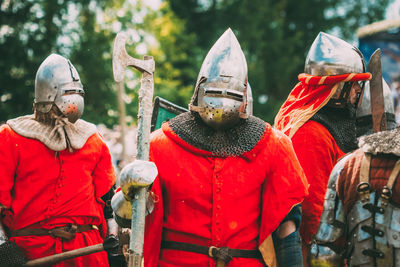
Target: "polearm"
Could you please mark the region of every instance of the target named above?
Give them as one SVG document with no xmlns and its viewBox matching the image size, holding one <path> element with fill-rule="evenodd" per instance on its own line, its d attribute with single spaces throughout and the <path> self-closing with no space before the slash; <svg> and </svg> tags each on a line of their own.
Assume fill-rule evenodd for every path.
<svg viewBox="0 0 400 267">
<path fill-rule="evenodd" d="M 124 33 L 118 33 L 115 39 L 113 54 L 113 68 L 114 80 L 117 82 L 122 82 L 124 78 L 125 67 L 130 66 L 135 68 L 142 73 L 141 85 L 139 91 L 138 127 L 137 140 L 137 159 L 142 160 L 149 160 L 149 151 L 150 133 L 152 109 L 152 102 L 154 87 L 153 77 L 155 68 L 155 63 L 152 56 L 144 56 L 143 60 L 136 59 L 128 55 L 125 48 L 127 37 Z M 129 247 L 129 256 L 128 267 L 135 267 L 142 266 L 143 262 L 143 250 L 146 204 L 146 197 L 147 187 L 142 187 L 137 190 L 133 198 L 132 205 L 131 235 Z"/>
<path fill-rule="evenodd" d="M 119 245 L 118 239 L 106 239 L 104 242 L 99 244 L 81 248 L 52 255 L 41 258 L 34 259 L 29 261 L 24 264 L 25 267 L 33 267 L 46 265 L 46 266 L 55 264 L 55 263 L 66 260 L 94 253 L 104 251 L 104 250 L 108 252 L 117 249 Z"/>
<path fill-rule="evenodd" d="M 45 257 L 28 261 L 24 266 L 29 267 L 33 267 L 47 265 L 51 265 L 64 260 L 71 259 L 77 257 L 86 255 L 102 251 L 104 250 L 103 244 L 99 244 L 79 249 L 71 251 L 61 253 Z"/>
</svg>

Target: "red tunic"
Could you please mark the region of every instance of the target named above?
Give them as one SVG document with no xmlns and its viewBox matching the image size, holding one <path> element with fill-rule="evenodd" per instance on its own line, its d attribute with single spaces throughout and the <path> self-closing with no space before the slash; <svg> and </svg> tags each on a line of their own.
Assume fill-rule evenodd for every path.
<svg viewBox="0 0 400 267">
<path fill-rule="evenodd" d="M 160 240 L 183 242 L 206 246 L 227 247 L 238 249 L 257 249 L 277 227 L 293 206 L 301 202 L 307 193 L 305 176 L 292 148 L 291 141 L 283 134 L 267 125 L 264 135 L 253 149 L 240 156 L 223 158 L 212 156 L 210 152 L 195 148 L 178 137 L 166 123 L 153 134 L 150 149 L 150 158 L 157 166 L 159 174 L 151 189 L 158 199 L 153 213 L 146 217 L 146 228 L 144 250 L 144 258 L 145 266 L 215 266 L 215 260 L 205 255 L 183 251 L 164 249 L 160 250 Z M 234 258 L 226 266 L 265 266 L 260 259 Z"/>
<path fill-rule="evenodd" d="M 303 212 L 300 233 L 305 243 L 309 243 L 313 235 L 317 232 L 323 207 L 324 198 L 329 178 L 331 171 L 336 163 L 345 153 L 340 150 L 333 137 L 325 127 L 319 123 L 314 121 L 308 121 L 298 129 L 292 138 L 293 146 L 300 163 L 305 173 L 310 186 L 308 195 L 303 202 L 302 209 Z"/>
<path fill-rule="evenodd" d="M 12 238 L 23 251 L 29 259 L 42 257 L 65 251 L 96 244 L 101 243 L 105 237 L 106 227 L 103 211 L 104 202 L 99 198 L 107 193 L 115 182 L 115 176 L 108 149 L 99 134 L 95 134 L 90 137 L 82 148 L 71 153 L 66 150 L 57 153 L 49 149 L 40 141 L 23 137 L 17 134 L 7 125 L 2 125 L 0 129 L 0 175 L 1 179 L 0 196 L 0 204 L 7 207 L 3 221 L 11 230 L 15 230 L 27 227 L 49 229 L 71 223 L 81 225 L 93 224 L 99 227 L 100 232 L 96 230 L 80 233 L 76 233 L 76 237 L 70 241 L 48 236 L 25 236 Z M 108 266 L 107 256 L 105 252 L 102 252 L 62 262 L 56 266 Z"/>
</svg>

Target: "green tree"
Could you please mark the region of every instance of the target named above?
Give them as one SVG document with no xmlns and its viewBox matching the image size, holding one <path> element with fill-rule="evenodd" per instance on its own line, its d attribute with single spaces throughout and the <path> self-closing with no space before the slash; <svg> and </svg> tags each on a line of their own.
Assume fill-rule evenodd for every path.
<svg viewBox="0 0 400 267">
<path fill-rule="evenodd" d="M 70 59 L 79 66 L 81 78 L 84 83 L 85 91 L 85 110 L 83 118 L 95 123 L 103 123 L 110 127 L 111 126 L 118 123 L 118 118 L 116 110 L 117 104 L 116 93 L 114 85 L 112 70 L 112 46 L 115 35 L 113 31 L 100 25 L 97 16 L 103 10 L 120 5 L 120 1 L 98 1 L 96 5 L 90 4 L 93 1 L 81 1 L 79 7 L 79 12 L 78 19 L 79 27 L 68 34 L 76 34 L 79 38 L 72 48 Z"/>
<path fill-rule="evenodd" d="M 107 20 L 102 23 L 99 27 L 105 29 L 118 22 L 119 30 L 127 33 L 130 39 L 126 46 L 127 51 L 129 55 L 140 60 L 145 55 L 149 55 L 153 56 L 156 63 L 154 79 L 154 96 L 160 96 L 179 105 L 186 107 L 192 94 L 194 81 L 193 80 L 196 75 L 196 70 L 199 60 L 195 58 L 198 54 L 195 42 L 195 34 L 185 34 L 185 22 L 179 19 L 170 9 L 168 2 L 164 2 L 159 9 L 153 10 L 142 1 L 137 1 L 133 2 L 126 2 L 117 7 L 111 6 L 104 9 L 103 13 L 107 14 Z M 131 68 L 127 68 L 125 82 L 125 99 L 128 123 L 135 123 L 138 107 L 138 91 L 140 84 L 141 73 Z"/>
<path fill-rule="evenodd" d="M 0 66 L 0 122 L 16 116 L 30 113 L 32 110 L 32 103 L 34 96 L 34 82 L 36 71 L 42 60 L 52 52 L 57 52 L 56 44 L 57 38 L 61 31 L 61 26 L 65 21 L 67 2 L 64 2 L 58 5 L 53 5 L 51 1 L 1 1 L 0 10 L 0 51 L 1 55 Z"/>
<path fill-rule="evenodd" d="M 336 0 L 309 0 L 305 1 L 289 0 L 211 0 L 207 1 L 191 0 L 169 0 L 172 9 L 179 18 L 186 22 L 186 28 L 187 34 L 195 34 L 197 38 L 197 43 L 203 57 L 220 35 L 230 26 L 236 34 L 247 58 L 249 73 L 249 80 L 252 87 L 254 99 L 254 114 L 272 123 L 275 115 L 290 91 L 297 82 L 297 75 L 303 71 L 306 54 L 312 42 L 320 31 L 331 32 L 351 42 L 355 39 L 355 31 L 359 27 L 382 19 L 386 8 L 391 0 L 377 0 L 373 1 L 363 0 L 358 1 Z M 268 97 L 268 101 L 264 103 L 256 100 L 261 96 Z"/>
<path fill-rule="evenodd" d="M 32 104 L 34 97 L 34 82 L 36 72 L 41 62 L 51 53 L 58 53 L 70 59 L 80 74 L 86 92 L 85 105 L 86 111 L 82 117 L 96 123 L 104 122 L 111 126 L 118 119 L 108 116 L 108 111 L 115 108 L 115 94 L 112 89 L 111 54 L 111 48 L 114 35 L 109 32 L 98 30 L 96 18 L 98 10 L 104 9 L 109 5 L 114 5 L 123 1 L 71 1 L 31 0 L 29 1 L 3 1 L 0 7 L 0 27 L 1 31 L 0 44 L 0 51 L 3 55 L 0 64 L 0 70 L 2 74 L 0 78 L 0 122 L 14 117 L 32 113 Z"/>
<path fill-rule="evenodd" d="M 146 1 L 64 0 L 6 0 L 0 2 L 0 51 L 2 55 L 0 63 L 0 123 L 13 117 L 31 113 L 34 94 L 34 82 L 36 71 L 42 61 L 51 53 L 57 53 L 70 58 L 80 73 L 86 92 L 84 118 L 95 123 L 104 123 L 110 126 L 118 122 L 115 88 L 112 76 L 112 54 L 113 40 L 117 31 L 126 31 L 130 34 L 132 43 L 127 46 L 128 53 L 136 58 L 142 58 L 145 54 L 154 56 L 156 62 L 155 93 L 186 108 L 192 94 L 201 62 L 212 45 L 227 27 L 231 27 L 237 35 L 248 60 L 249 78 L 253 90 L 255 114 L 271 122 L 278 109 L 297 80 L 295 76 L 302 71 L 307 50 L 319 31 L 333 31 L 348 40 L 352 40 L 357 27 L 382 19 L 384 11 L 390 0 L 363 0 L 350 2 L 345 0 L 309 0 L 305 1 L 285 0 L 280 1 L 264 0 L 174 0 L 164 1 L 157 11 L 146 6 Z M 137 109 L 137 90 L 139 86 L 140 72 L 127 70 L 125 103 L 131 123 L 135 121 Z M 267 104 L 256 100 L 261 96 L 268 97 Z"/>
<path fill-rule="evenodd" d="M 194 33 L 188 34 L 185 33 L 185 22 L 178 18 L 171 10 L 167 1 L 161 5 L 160 9 L 149 14 L 144 21 L 144 29 L 153 35 L 157 41 L 156 45 L 149 46 L 149 54 L 154 56 L 156 63 L 155 86 L 155 94 L 167 99 L 179 105 L 187 108 L 189 100 L 193 93 L 193 89 L 195 84 L 195 79 L 199 65 L 198 55 L 202 51 L 196 47 L 196 37 Z"/>
</svg>

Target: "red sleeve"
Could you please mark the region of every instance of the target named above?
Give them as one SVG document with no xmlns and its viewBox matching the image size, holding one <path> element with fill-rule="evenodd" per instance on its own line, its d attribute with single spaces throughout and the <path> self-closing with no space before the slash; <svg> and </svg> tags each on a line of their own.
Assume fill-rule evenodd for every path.
<svg viewBox="0 0 400 267">
<path fill-rule="evenodd" d="M 15 134 L 10 128 L 9 126 L 4 124 L 5 125 L 0 126 L 0 178 L 1 182 L 0 191 L 0 204 L 1 204 L 9 208 L 11 205 L 11 191 L 13 187 L 14 183 L 14 179 L 15 173 L 18 163 L 18 156 L 17 149 L 18 145 L 13 137 Z"/>
<path fill-rule="evenodd" d="M 147 216 L 146 215 L 145 232 L 144 245 L 143 249 L 144 265 L 146 267 L 154 267 L 158 266 L 158 262 L 161 244 L 163 221 L 163 203 L 161 183 L 159 176 L 157 176 L 152 186 L 151 193 L 155 203 L 153 212 Z M 152 153 L 151 144 L 150 147 L 149 160 L 156 163 Z"/>
<path fill-rule="evenodd" d="M 106 194 L 115 183 L 116 182 L 116 178 L 109 150 L 105 143 L 98 133 L 93 137 L 97 138 L 97 141 L 99 144 L 97 148 L 101 150 L 100 158 L 93 172 L 93 179 L 96 192 L 96 199 L 98 199 Z"/>
<path fill-rule="evenodd" d="M 330 173 L 336 163 L 344 154 L 338 147 L 332 136 L 325 127 L 318 123 L 313 121 L 307 121 L 295 134 L 292 139 L 294 149 L 310 185 L 308 198 L 307 196 L 302 205 L 303 211 L 300 232 L 304 242 L 309 243 L 312 237 L 318 229 L 320 218 L 323 208 L 323 204 Z"/>
<path fill-rule="evenodd" d="M 263 198 L 262 211 L 259 245 L 276 229 L 284 218 L 290 211 L 292 207 L 302 202 L 304 198 L 308 193 L 308 185 L 303 171 L 293 149 L 290 139 L 285 135 L 279 131 L 273 130 L 271 135 L 271 139 L 267 146 L 269 150 L 265 152 L 266 160 L 269 167 L 266 180 L 263 186 L 262 200 Z"/>
</svg>

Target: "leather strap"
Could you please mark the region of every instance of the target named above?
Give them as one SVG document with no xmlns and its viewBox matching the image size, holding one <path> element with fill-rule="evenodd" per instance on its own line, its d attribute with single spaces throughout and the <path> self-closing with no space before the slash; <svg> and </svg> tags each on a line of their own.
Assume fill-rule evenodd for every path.
<svg viewBox="0 0 400 267">
<path fill-rule="evenodd" d="M 20 236 L 40 236 L 49 235 L 54 237 L 58 237 L 62 238 L 66 240 L 70 240 L 74 238 L 75 237 L 75 233 L 79 233 L 92 230 L 94 229 L 98 230 L 97 226 L 93 225 L 78 225 L 70 224 L 64 227 L 59 227 L 50 229 L 38 228 L 39 229 L 31 228 L 25 228 L 12 231 L 11 232 L 11 236 L 15 237 Z"/>
<path fill-rule="evenodd" d="M 398 160 L 395 164 L 395 165 L 391 173 L 387 183 L 387 187 L 391 190 L 392 190 L 393 185 L 397 177 L 400 172 L 400 160 Z"/>
<path fill-rule="evenodd" d="M 369 154 L 365 153 L 361 163 L 360 172 L 360 184 L 363 183 L 369 183 L 370 174 L 370 170 L 371 154 Z"/>
<path fill-rule="evenodd" d="M 360 199 L 364 204 L 368 202 L 370 198 L 371 187 L 369 183 L 370 176 L 370 172 L 371 154 L 366 153 L 365 152 L 361 162 L 359 178 L 359 183 L 357 187 L 357 191 L 359 195 Z"/>
<path fill-rule="evenodd" d="M 168 241 L 162 241 L 161 248 L 166 249 L 180 250 L 185 251 L 197 253 L 207 255 L 217 260 L 222 260 L 226 263 L 230 261 L 232 257 L 247 258 L 254 258 L 263 259 L 259 250 L 253 250 L 233 249 L 226 247 L 221 247 L 219 248 L 214 246 L 210 246 L 210 247 L 192 244 L 180 242 Z"/>
</svg>

